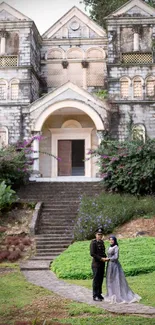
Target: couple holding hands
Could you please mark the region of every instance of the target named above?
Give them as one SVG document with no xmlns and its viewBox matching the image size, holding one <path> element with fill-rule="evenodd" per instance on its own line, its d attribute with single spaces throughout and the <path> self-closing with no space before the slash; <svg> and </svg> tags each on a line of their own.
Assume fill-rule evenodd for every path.
<svg viewBox="0 0 155 325">
<path fill-rule="evenodd" d="M 96 301 L 101 301 L 104 299 L 105 302 L 114 303 L 131 303 L 140 301 L 141 297 L 133 292 L 128 285 L 123 270 L 119 261 L 119 249 L 117 240 L 115 236 L 111 235 L 109 238 L 110 245 L 108 249 L 107 255 L 106 256 L 104 243 L 102 239 L 103 235 L 103 228 L 101 227 L 96 230 L 95 235 L 95 239 L 91 241 L 90 248 L 90 254 L 93 258 L 92 262 L 93 280 L 93 299 Z M 106 273 L 106 285 L 107 293 L 103 298 L 102 293 L 102 286 L 105 269 L 105 262 L 107 262 Z"/>
</svg>

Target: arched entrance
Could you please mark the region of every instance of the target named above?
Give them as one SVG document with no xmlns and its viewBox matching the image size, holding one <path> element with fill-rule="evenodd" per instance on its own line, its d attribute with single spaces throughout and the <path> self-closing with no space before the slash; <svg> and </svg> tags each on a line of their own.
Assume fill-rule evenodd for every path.
<svg viewBox="0 0 155 325">
<path fill-rule="evenodd" d="M 38 133 L 43 135 L 43 139 L 39 144 L 38 152 L 40 152 L 39 157 L 38 164 L 35 165 L 35 169 L 39 169 L 40 174 L 44 178 L 55 178 L 61 176 L 71 176 L 76 177 L 80 176 L 89 177 L 95 177 L 98 170 L 95 163 L 95 159 L 88 159 L 88 151 L 97 148 L 99 141 L 97 134 L 98 131 L 104 130 L 103 121 L 100 114 L 92 106 L 91 102 L 88 104 L 84 102 L 76 100 L 66 100 L 62 101 L 56 102 L 49 106 L 39 106 L 37 111 L 34 104 L 31 115 L 35 117 L 33 128 L 33 132 Z M 60 160 L 55 159 L 53 156 L 59 157 Z M 35 144 L 35 150 L 37 147 L 36 142 Z"/>
</svg>

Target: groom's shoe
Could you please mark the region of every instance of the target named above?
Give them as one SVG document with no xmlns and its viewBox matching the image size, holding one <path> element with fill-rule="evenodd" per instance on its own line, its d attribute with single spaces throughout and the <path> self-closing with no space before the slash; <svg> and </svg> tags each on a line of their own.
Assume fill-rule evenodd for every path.
<svg viewBox="0 0 155 325">
<path fill-rule="evenodd" d="M 103 300 L 99 297 L 93 297 L 93 300 L 96 301 L 101 301 Z"/>
<path fill-rule="evenodd" d="M 99 299 L 104 300 L 104 297 L 101 295 L 99 295 Z"/>
</svg>

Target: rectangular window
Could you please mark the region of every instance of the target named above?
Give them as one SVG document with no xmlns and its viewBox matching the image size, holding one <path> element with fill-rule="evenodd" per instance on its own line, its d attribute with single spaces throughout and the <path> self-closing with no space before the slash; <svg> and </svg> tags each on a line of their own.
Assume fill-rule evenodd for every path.
<svg viewBox="0 0 155 325">
<path fill-rule="evenodd" d="M 134 98 L 142 98 L 142 82 L 139 80 L 135 81 L 134 82 Z"/>
<path fill-rule="evenodd" d="M 120 94 L 121 98 L 128 98 L 129 96 L 129 83 L 126 79 L 126 81 L 121 81 L 120 84 Z"/>
<path fill-rule="evenodd" d="M 155 94 L 155 81 L 153 80 L 149 80 L 147 83 L 147 88 L 146 86 L 147 90 L 147 96 L 154 96 Z"/>
<path fill-rule="evenodd" d="M 14 100 L 18 99 L 18 96 L 19 88 L 18 84 L 12 84 L 11 87 L 11 99 Z"/>
<path fill-rule="evenodd" d="M 0 98 L 1 100 L 5 100 L 6 98 L 6 85 L 4 84 L 5 85 L 1 84 L 0 85 Z"/>
</svg>

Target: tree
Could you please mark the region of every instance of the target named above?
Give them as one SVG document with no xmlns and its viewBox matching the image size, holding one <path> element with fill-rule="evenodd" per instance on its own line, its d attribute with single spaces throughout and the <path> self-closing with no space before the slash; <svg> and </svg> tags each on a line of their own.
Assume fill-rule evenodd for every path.
<svg viewBox="0 0 155 325">
<path fill-rule="evenodd" d="M 129 1 L 127 0 L 87 0 L 83 0 L 83 2 L 85 5 L 88 10 L 89 8 L 89 11 L 91 18 L 97 22 L 100 25 L 104 27 L 105 26 L 105 22 L 104 18 L 108 16 L 108 15 L 116 10 L 127 2 Z M 155 7 L 155 0 L 143 0 L 143 1 L 152 6 Z"/>
</svg>

